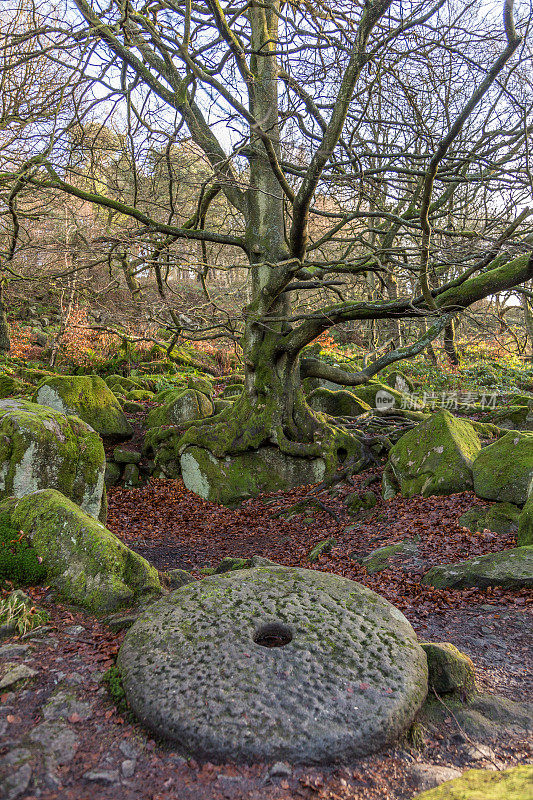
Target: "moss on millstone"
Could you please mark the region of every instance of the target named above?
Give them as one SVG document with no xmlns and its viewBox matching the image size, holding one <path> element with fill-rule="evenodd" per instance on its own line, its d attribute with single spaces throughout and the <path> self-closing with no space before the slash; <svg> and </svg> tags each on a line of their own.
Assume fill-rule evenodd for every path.
<svg viewBox="0 0 533 800">
<path fill-rule="evenodd" d="M 180 425 L 198 419 L 209 417 L 213 412 L 213 404 L 207 395 L 197 390 L 185 388 L 165 391 L 163 405 L 151 410 L 147 419 L 148 428 L 156 428 L 169 425 Z M 161 401 L 161 393 L 156 399 Z"/>
<path fill-rule="evenodd" d="M 522 765 L 506 770 L 468 770 L 460 777 L 446 782 L 435 788 L 417 795 L 413 800 L 530 800 L 533 792 L 533 765 Z"/>
<path fill-rule="evenodd" d="M 499 503 L 489 506 L 471 508 L 459 518 L 459 522 L 462 526 L 467 528 L 472 531 L 482 531 L 486 529 L 501 534 L 505 534 L 517 529 L 521 511 L 518 507 L 510 503 Z"/>
<path fill-rule="evenodd" d="M 38 387 L 33 398 L 33 402 L 50 407 L 65 414 L 75 414 L 85 421 L 96 431 L 104 436 L 113 436 L 123 438 L 131 437 L 133 431 L 124 414 L 117 398 L 102 379 L 98 376 L 78 376 L 69 375 L 46 378 Z"/>
<path fill-rule="evenodd" d="M 49 489 L 35 492 L 21 499 L 9 498 L 0 503 L 0 514 L 5 514 L 9 518 L 10 524 L 23 532 L 38 556 L 46 573 L 46 580 L 63 598 L 98 614 L 109 613 L 124 605 L 129 605 L 142 596 L 160 594 L 161 590 L 157 572 L 146 560 L 126 547 L 116 536 L 57 491 Z"/>
<path fill-rule="evenodd" d="M 437 413 L 402 436 L 391 449 L 386 470 L 388 479 L 397 483 L 403 495 L 410 497 L 417 494 L 421 494 L 426 497 L 432 495 L 445 495 L 466 490 L 472 486 L 472 464 L 482 445 L 473 427 L 466 421 L 456 418 L 445 409 Z"/>
<path fill-rule="evenodd" d="M 533 545 L 527 545 L 481 556 L 470 560 L 433 567 L 422 579 L 422 583 L 428 584 L 437 588 L 486 588 L 490 586 L 498 586 L 506 589 L 527 588 L 533 586 Z"/>
<path fill-rule="evenodd" d="M 505 501 L 518 505 L 522 505 L 528 500 L 533 488 L 533 433 L 525 432 L 511 431 L 492 444 L 482 449 L 477 456 L 472 467 L 474 491 L 480 497 L 491 500 Z"/>
<path fill-rule="evenodd" d="M 426 654 L 428 662 L 428 683 L 429 689 L 434 689 L 437 694 L 445 694 L 459 691 L 462 695 L 471 695 L 475 688 L 475 674 L 474 665 L 471 659 L 460 651 L 451 643 L 428 643 L 420 643 Z"/>
<path fill-rule="evenodd" d="M 370 405 L 357 397 L 352 392 L 344 390 L 336 391 L 331 391 L 325 388 L 317 388 L 308 395 L 308 405 L 315 410 L 333 416 L 344 416 L 355 417 L 371 410 Z"/>
<path fill-rule="evenodd" d="M 48 407 L 17 399 L 0 401 L 0 497 L 11 496 L 22 497 L 39 489 L 55 488 L 76 503 L 87 513 L 99 518 L 105 505 L 105 455 L 102 442 L 97 433 L 78 417 L 65 415 Z"/>
<path fill-rule="evenodd" d="M 518 523 L 517 544 L 520 546 L 529 545 L 533 545 L 533 497 L 531 497 L 524 506 L 519 518 Z"/>
</svg>

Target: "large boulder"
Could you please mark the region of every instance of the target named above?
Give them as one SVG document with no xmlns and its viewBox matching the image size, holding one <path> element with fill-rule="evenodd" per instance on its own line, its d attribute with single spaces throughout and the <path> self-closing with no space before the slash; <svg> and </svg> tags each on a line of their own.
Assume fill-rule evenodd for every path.
<svg viewBox="0 0 533 800">
<path fill-rule="evenodd" d="M 499 408 L 489 412 L 481 417 L 482 421 L 494 424 L 503 429 L 512 430 L 533 430 L 533 414 L 527 405 L 511 405 L 505 408 Z"/>
<path fill-rule="evenodd" d="M 129 704 L 136 716 L 159 736 L 177 743 L 193 755 L 215 761 L 255 761 L 287 759 L 293 762 L 322 763 L 345 760 L 379 750 L 400 736 L 410 725 L 427 694 L 427 660 L 406 617 L 383 598 L 363 586 L 342 577 L 315 571 L 267 565 L 223 573 L 184 586 L 150 607 L 127 632 L 117 660 Z"/>
<path fill-rule="evenodd" d="M 83 509 L 86 513 L 105 521 L 106 499 L 104 480 L 106 462 L 102 441 L 96 432 L 78 417 L 64 415 L 48 407 L 21 400 L 1 400 L 0 405 L 0 497 L 10 496 L 21 497 L 41 489 L 51 488 L 59 491 Z"/>
<path fill-rule="evenodd" d="M 376 380 L 371 380 L 368 383 L 353 387 L 350 389 L 355 396 L 373 408 L 385 410 L 396 407 L 398 408 L 407 403 L 407 396 L 396 389 Z"/>
<path fill-rule="evenodd" d="M 108 613 L 124 605 L 129 605 L 139 598 L 148 594 L 160 594 L 161 590 L 157 572 L 146 560 L 126 547 L 115 535 L 59 492 L 51 489 L 37 491 L 20 499 L 12 497 L 4 499 L 0 504 L 0 515 L 8 515 L 11 526 L 23 532 L 39 558 L 46 572 L 46 580 L 64 599 L 98 614 Z"/>
<path fill-rule="evenodd" d="M 501 534 L 505 534 L 517 531 L 520 515 L 520 509 L 516 506 L 510 503 L 497 503 L 490 506 L 477 506 L 470 509 L 459 518 L 460 525 L 467 528 L 472 531 L 482 531 L 486 529 Z"/>
<path fill-rule="evenodd" d="M 332 416 L 347 416 L 354 417 L 371 410 L 370 405 L 361 400 L 351 392 L 345 390 L 337 391 L 331 391 L 325 388 L 317 388 L 309 394 L 307 401 L 309 405 L 313 410 L 325 413 Z"/>
<path fill-rule="evenodd" d="M 182 453 L 180 461 L 183 480 L 186 487 L 204 499 L 230 506 L 234 506 L 263 492 L 271 492 L 290 489 L 297 486 L 320 483 L 326 475 L 325 461 L 320 458 L 308 459 L 291 456 L 281 452 L 278 447 L 263 447 L 240 454 L 217 458 L 204 448 L 190 446 Z"/>
<path fill-rule="evenodd" d="M 518 526 L 517 543 L 519 546 L 528 545 L 533 545 L 533 497 L 531 497 L 524 506 L 518 521 Z"/>
<path fill-rule="evenodd" d="M 468 422 L 454 417 L 449 411 L 442 410 L 403 435 L 391 449 L 386 469 L 386 479 L 389 483 L 398 485 L 403 495 L 410 497 L 417 494 L 421 494 L 426 497 L 432 495 L 445 495 L 464 491 L 472 486 L 472 464 L 482 445 L 476 432 Z"/>
<path fill-rule="evenodd" d="M 533 545 L 528 545 L 485 555 L 473 559 L 455 563 L 441 565 L 434 567 L 422 577 L 422 582 L 438 588 L 486 588 L 490 586 L 497 586 L 507 589 L 511 589 L 533 587 Z"/>
<path fill-rule="evenodd" d="M 507 770 L 467 770 L 462 776 L 446 782 L 437 787 L 417 795 L 413 800 L 527 800 L 533 796 L 533 765 L 521 765 Z"/>
<path fill-rule="evenodd" d="M 46 378 L 38 387 L 33 397 L 34 402 L 54 409 L 65 414 L 74 414 L 80 417 L 102 436 L 108 436 L 120 438 L 127 438 L 131 436 L 133 431 L 121 408 L 119 401 L 100 376 L 80 376 L 66 375 Z"/>
<path fill-rule="evenodd" d="M 164 397 L 164 401 L 162 405 L 151 410 L 147 419 L 148 428 L 155 428 L 174 425 L 178 426 L 194 420 L 209 417 L 213 412 L 213 404 L 210 398 L 204 393 L 194 389 L 181 388 L 183 389 L 166 390 Z M 163 399 L 158 394 L 157 400 Z"/>
<path fill-rule="evenodd" d="M 472 467 L 474 491 L 480 497 L 491 500 L 505 501 L 518 505 L 523 505 L 527 500 L 533 488 L 533 433 L 511 431 L 492 444 L 482 449 L 477 456 Z"/>
</svg>

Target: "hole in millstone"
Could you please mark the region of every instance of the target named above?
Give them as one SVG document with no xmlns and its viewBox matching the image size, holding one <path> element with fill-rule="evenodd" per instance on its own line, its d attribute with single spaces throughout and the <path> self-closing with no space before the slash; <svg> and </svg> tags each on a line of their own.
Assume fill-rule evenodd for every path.
<svg viewBox="0 0 533 800">
<path fill-rule="evenodd" d="M 256 644 L 269 648 L 286 646 L 293 638 L 290 628 L 280 623 L 271 623 L 264 625 L 257 630 L 253 636 L 253 640 Z"/>
</svg>

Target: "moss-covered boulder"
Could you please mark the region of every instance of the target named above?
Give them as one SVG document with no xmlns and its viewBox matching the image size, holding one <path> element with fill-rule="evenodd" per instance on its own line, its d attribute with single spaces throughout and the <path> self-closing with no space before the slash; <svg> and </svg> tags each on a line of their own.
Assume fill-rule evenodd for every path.
<svg viewBox="0 0 533 800">
<path fill-rule="evenodd" d="M 150 401 L 155 400 L 155 395 L 153 392 L 143 389 L 132 389 L 134 390 L 127 391 L 125 395 L 126 400 L 135 402 Z"/>
<path fill-rule="evenodd" d="M 533 496 L 525 504 L 519 518 L 518 523 L 517 544 L 520 546 L 529 545 L 533 545 Z"/>
<path fill-rule="evenodd" d="M 119 402 L 116 397 L 103 380 L 98 376 L 77 376 L 67 375 L 47 378 L 38 387 L 33 397 L 34 402 L 52 408 L 65 414 L 75 414 L 89 424 L 95 431 L 104 436 L 127 438 L 131 436 L 133 431 L 123 412 Z"/>
<path fill-rule="evenodd" d="M 325 476 L 326 468 L 324 460 L 320 458 L 311 459 L 299 458 L 285 454 L 275 447 L 264 447 L 224 458 L 217 458 L 204 448 L 194 446 L 186 448 L 181 457 L 181 472 L 186 487 L 204 499 L 230 506 L 234 506 L 263 492 L 272 492 L 292 488 L 296 486 L 319 483 Z"/>
<path fill-rule="evenodd" d="M 497 408 L 485 414 L 481 417 L 482 421 L 494 424 L 503 429 L 510 430 L 524 430 L 528 431 L 533 430 L 533 414 L 527 405 L 511 405 L 504 408 Z"/>
<path fill-rule="evenodd" d="M 444 694 L 456 692 L 466 695 L 471 695 L 475 687 L 475 672 L 474 665 L 471 659 L 460 651 L 451 643 L 428 643 L 420 643 L 426 654 L 428 662 L 428 683 L 429 689 L 434 689 L 437 694 Z"/>
<path fill-rule="evenodd" d="M 422 579 L 423 583 L 439 588 L 486 588 L 490 586 L 497 586 L 507 589 L 525 588 L 533 587 L 533 545 L 528 545 L 482 556 L 470 560 L 433 567 Z"/>
<path fill-rule="evenodd" d="M 533 488 L 533 433 L 511 431 L 492 444 L 482 449 L 476 457 L 472 467 L 474 490 L 477 496 L 491 500 L 505 501 L 521 506 L 528 500 Z"/>
<path fill-rule="evenodd" d="M 490 506 L 477 506 L 468 510 L 459 519 L 460 524 L 472 531 L 482 531 L 486 529 L 500 534 L 504 534 L 518 530 L 518 524 L 521 511 L 518 507 L 510 503 L 497 503 Z"/>
<path fill-rule="evenodd" d="M 22 400 L 1 400 L 0 405 L 0 497 L 12 496 L 21 497 L 40 489 L 55 488 L 82 508 L 87 513 L 105 522 L 106 500 L 104 478 L 106 465 L 104 449 L 100 437 L 87 424 L 77 417 L 64 415 L 48 407 Z"/>
<path fill-rule="evenodd" d="M 129 549 L 112 533 L 58 491 L 48 489 L 35 492 L 20 499 L 7 497 L 0 504 L 0 515 L 8 515 L 12 526 L 23 531 L 39 558 L 46 573 L 46 581 L 66 600 L 98 614 L 111 612 L 124 605 L 130 605 L 140 597 L 161 592 L 157 571 L 143 558 Z"/>
<path fill-rule="evenodd" d="M 353 394 L 372 408 L 381 408 L 385 409 L 393 407 L 399 408 L 406 400 L 406 395 L 387 385 L 379 381 L 372 380 L 366 384 L 354 387 L 350 389 Z"/>
<path fill-rule="evenodd" d="M 442 410 L 432 416 L 426 421 L 404 434 L 390 450 L 386 473 L 389 483 L 398 485 L 401 493 L 409 498 L 419 493 L 426 497 L 432 495 L 445 495 L 464 491 L 472 486 L 472 464 L 481 447 L 480 441 L 472 426 L 466 421 L 456 418 L 446 410 Z"/>
<path fill-rule="evenodd" d="M 362 557 L 351 557 L 365 567 L 368 574 L 372 575 L 391 567 L 391 559 L 398 557 L 402 557 L 416 556 L 418 549 L 417 543 L 412 540 L 404 540 L 398 543 L 381 547 L 376 549 L 366 556 Z"/>
<path fill-rule="evenodd" d="M 165 396 L 165 400 L 162 405 L 151 410 L 147 419 L 148 428 L 157 428 L 170 425 L 181 425 L 188 422 L 210 416 L 213 412 L 213 403 L 207 395 L 197 390 L 182 388 L 168 391 Z"/>
<path fill-rule="evenodd" d="M 371 410 L 370 405 L 357 397 L 352 392 L 344 390 L 333 391 L 323 388 L 317 388 L 309 394 L 307 401 L 310 407 L 316 411 L 322 412 L 334 416 L 343 416 L 354 417 Z"/>
<path fill-rule="evenodd" d="M 204 375 L 195 375 L 187 377 L 187 387 L 192 389 L 203 393 L 209 396 L 213 394 L 213 383 L 211 379 Z"/>
<path fill-rule="evenodd" d="M 0 375 L 0 399 L 4 399 L 16 395 L 21 395 L 31 393 L 33 390 L 33 385 L 19 379 L 15 376 L 5 373 Z"/>
<path fill-rule="evenodd" d="M 437 787 L 417 795 L 413 800 L 529 800 L 533 795 L 533 765 L 522 765 L 510 769 L 501 771 L 489 770 L 468 770 L 460 777 L 444 783 Z"/>
</svg>

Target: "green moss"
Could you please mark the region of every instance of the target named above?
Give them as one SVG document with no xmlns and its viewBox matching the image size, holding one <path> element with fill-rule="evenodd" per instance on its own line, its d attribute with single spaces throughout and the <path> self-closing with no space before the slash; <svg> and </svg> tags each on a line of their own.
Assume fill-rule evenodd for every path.
<svg viewBox="0 0 533 800">
<path fill-rule="evenodd" d="M 533 545 L 533 496 L 525 504 L 519 518 L 517 541 L 518 546 Z"/>
<path fill-rule="evenodd" d="M 510 431 L 494 443 L 482 449 L 472 465 L 474 488 L 475 493 L 480 497 L 492 500 L 504 501 L 518 505 L 523 505 L 528 499 L 533 489 L 533 433 L 526 432 Z"/>
<path fill-rule="evenodd" d="M 402 493 L 409 498 L 419 493 L 426 497 L 432 495 L 444 495 L 463 491 L 472 486 L 472 463 L 481 449 L 481 444 L 477 435 L 473 428 L 468 422 L 454 417 L 446 410 L 442 410 L 401 437 L 390 450 L 387 470 L 389 479 L 395 479 Z"/>
<path fill-rule="evenodd" d="M 469 696 L 475 691 L 475 672 L 473 663 L 469 657 L 462 653 L 453 645 L 449 643 L 420 643 L 428 659 L 428 684 L 430 689 L 434 689 L 437 694 L 445 694 L 454 692 Z"/>
<path fill-rule="evenodd" d="M 533 587 L 533 545 L 528 545 L 485 555 L 470 560 L 433 567 L 422 579 L 422 583 L 428 584 L 437 588 L 456 588 L 460 589 L 473 587 L 484 588 L 491 586 L 499 586 L 506 589 Z"/>
<path fill-rule="evenodd" d="M 123 438 L 131 436 L 133 431 L 125 417 L 119 402 L 113 393 L 99 376 L 75 376 L 70 375 L 47 378 L 38 386 L 33 398 L 34 402 L 53 408 L 61 413 L 77 415 L 99 433 L 104 436 L 114 436 Z"/>
<path fill-rule="evenodd" d="M 9 514 L 4 512 L 0 516 L 0 583 L 6 580 L 20 586 L 40 584 L 45 578 L 46 571 L 39 556 L 25 534 L 13 526 Z"/>
<path fill-rule="evenodd" d="M 108 692 L 110 698 L 120 712 L 125 713 L 130 713 L 123 686 L 121 673 L 119 667 L 113 664 L 104 674 L 101 679 Z"/>
<path fill-rule="evenodd" d="M 147 427 L 156 428 L 169 425 L 180 425 L 198 419 L 209 417 L 213 412 L 213 404 L 206 394 L 197 390 L 184 388 L 167 390 L 158 394 L 156 400 L 163 403 L 160 407 L 151 410 L 147 419 Z"/>
<path fill-rule="evenodd" d="M 342 416 L 355 417 L 371 410 L 371 406 L 366 402 L 362 400 L 349 391 L 344 390 L 336 391 L 331 391 L 326 388 L 317 388 L 308 395 L 308 402 L 310 407 L 317 411 L 325 413 L 332 416 Z"/>
<path fill-rule="evenodd" d="M 331 552 L 332 548 L 336 545 L 336 540 L 333 538 L 329 538 L 316 544 L 308 554 L 308 558 L 309 562 L 313 563 L 317 561 L 322 554 Z"/>
</svg>

